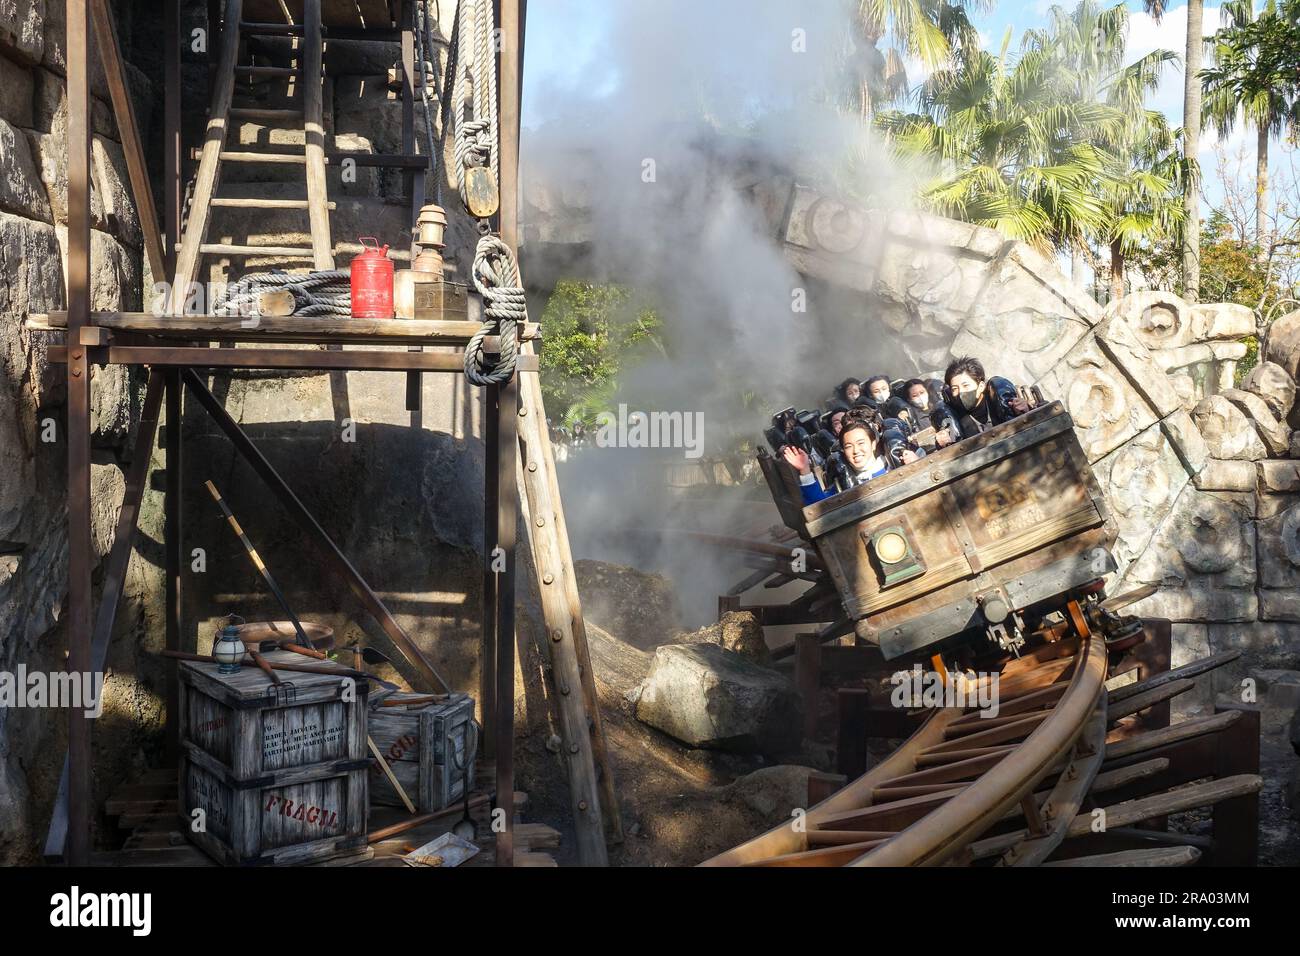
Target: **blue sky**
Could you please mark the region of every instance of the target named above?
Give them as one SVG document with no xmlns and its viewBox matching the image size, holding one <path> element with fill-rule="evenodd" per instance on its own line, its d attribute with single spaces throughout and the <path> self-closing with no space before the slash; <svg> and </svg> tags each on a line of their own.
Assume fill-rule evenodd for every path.
<svg viewBox="0 0 1300 956">
<path fill-rule="evenodd" d="M 524 124 L 529 127 L 564 112 L 564 90 L 582 87 L 599 91 L 617 87 L 619 53 L 610 43 L 615 5 L 635 0 L 533 0 L 528 10 L 524 105 Z M 1183 80 L 1181 62 L 1185 42 L 1186 3 L 1175 3 L 1158 24 L 1143 11 L 1141 2 L 1130 2 L 1129 54 L 1133 60 L 1159 47 L 1176 51 L 1181 61 L 1167 69 L 1164 81 L 1150 103 L 1165 113 L 1173 126 L 1181 125 Z M 1012 50 L 1017 49 L 1024 29 L 1043 26 L 1052 0 L 996 0 L 991 9 L 973 16 L 986 46 L 997 49 L 1008 26 L 1012 28 Z M 1219 204 L 1224 190 L 1216 172 L 1214 147 L 1218 139 L 1211 129 L 1203 134 L 1200 158 L 1205 179 L 1206 203 Z M 1223 146 L 1230 155 L 1244 148 L 1242 175 L 1253 175 L 1254 134 L 1240 125 Z M 1274 145 L 1276 174 L 1283 179 L 1292 174 L 1295 151 L 1285 155 Z M 1211 0 L 1206 3 L 1204 23 L 1207 34 L 1219 25 L 1219 5 Z M 921 72 L 915 63 L 910 65 L 909 76 L 915 81 Z M 655 5 L 644 5 L 648 16 L 655 16 Z"/>
</svg>

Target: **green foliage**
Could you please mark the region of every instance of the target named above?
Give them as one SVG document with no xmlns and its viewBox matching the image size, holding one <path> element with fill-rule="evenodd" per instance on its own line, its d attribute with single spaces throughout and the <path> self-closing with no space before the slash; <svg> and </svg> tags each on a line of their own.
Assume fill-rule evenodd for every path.
<svg viewBox="0 0 1300 956">
<path fill-rule="evenodd" d="M 556 285 L 540 320 L 543 332 L 541 384 L 547 408 L 554 421 L 567 427 L 577 422 L 594 425 L 596 415 L 610 408 L 620 372 L 647 351 L 663 349 L 660 337 L 661 322 L 651 307 L 624 286 L 562 279 Z"/>
<path fill-rule="evenodd" d="M 1091 0 L 1082 0 L 1072 11 L 1053 6 L 1048 29 L 1027 31 L 1019 57 L 1009 56 L 1010 29 L 997 56 L 985 51 L 964 50 L 947 69 L 937 71 L 916 93 L 917 111 L 881 113 L 877 123 L 908 163 L 929 158 L 938 170 L 920 198 L 934 212 L 998 229 L 1008 237 L 1063 251 L 1095 241 L 1121 255 L 1155 237 L 1176 233 L 1182 221 L 1181 189 L 1187 175 L 1172 132 L 1161 114 L 1144 106 L 1174 55 L 1159 50 L 1125 66 L 1128 11 L 1123 4 L 1103 9 Z"/>
</svg>

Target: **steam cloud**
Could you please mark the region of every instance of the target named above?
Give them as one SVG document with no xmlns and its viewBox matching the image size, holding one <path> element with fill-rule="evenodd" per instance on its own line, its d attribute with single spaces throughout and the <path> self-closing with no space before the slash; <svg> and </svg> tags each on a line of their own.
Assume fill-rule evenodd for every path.
<svg viewBox="0 0 1300 956">
<path fill-rule="evenodd" d="M 652 297 L 671 354 L 642 363 L 622 376 L 618 398 L 634 409 L 704 412 L 704 455 L 723 453 L 740 433 L 757 442 L 768 413 L 787 404 L 818 405 L 842 377 L 877 370 L 889 352 L 866 303 L 815 293 L 786 260 L 769 217 L 782 218 L 783 208 L 763 210 L 763 202 L 784 202 L 787 193 L 756 194 L 747 187 L 785 177 L 871 202 L 908 194 L 856 118 L 839 113 L 832 102 L 844 88 L 857 2 L 841 0 L 794 4 L 786 0 L 668 0 L 653 5 L 565 3 L 536 15 L 601 22 L 601 35 L 581 69 L 530 90 L 523 138 L 525 270 L 533 268 L 528 217 L 575 206 L 583 209 L 585 256 L 567 275 L 625 284 Z M 686 616 L 699 623 L 714 616 L 716 595 L 747 572 L 734 558 L 688 546 L 622 534 L 626 528 L 685 527 L 734 534 L 780 521 L 763 488 L 754 503 L 711 495 L 706 505 L 684 513 L 663 484 L 662 460 L 682 461 L 681 452 L 652 453 L 625 449 L 586 449 L 569 459 L 561 471 L 575 554 L 665 571 L 676 580 Z M 797 288 L 810 295 L 806 313 L 791 308 Z M 844 182 L 845 168 L 861 171 L 855 182 Z"/>
</svg>

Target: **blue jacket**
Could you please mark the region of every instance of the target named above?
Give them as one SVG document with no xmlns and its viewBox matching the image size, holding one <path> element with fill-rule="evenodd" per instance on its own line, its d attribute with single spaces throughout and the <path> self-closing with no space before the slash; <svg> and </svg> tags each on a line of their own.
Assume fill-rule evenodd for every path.
<svg viewBox="0 0 1300 956">
<path fill-rule="evenodd" d="M 835 489 L 825 490 L 812 472 L 805 475 L 800 475 L 801 495 L 805 506 L 824 500 L 838 493 Z M 868 475 L 860 472 L 858 476 L 859 482 L 870 480 L 883 474 L 889 470 L 889 462 L 883 461 L 880 470 Z"/>
</svg>

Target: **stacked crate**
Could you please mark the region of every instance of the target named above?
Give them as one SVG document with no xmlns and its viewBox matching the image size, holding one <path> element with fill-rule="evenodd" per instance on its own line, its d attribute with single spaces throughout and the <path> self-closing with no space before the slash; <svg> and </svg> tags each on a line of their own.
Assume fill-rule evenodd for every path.
<svg viewBox="0 0 1300 956">
<path fill-rule="evenodd" d="M 368 804 L 367 683 L 336 676 L 284 671 L 281 678 L 293 685 L 291 694 L 274 694 L 267 676 L 257 668 L 243 668 L 233 675 L 221 675 L 216 664 L 182 662 L 180 667 L 180 740 L 179 808 L 183 830 L 202 849 L 225 865 L 309 863 L 353 852 L 365 847 Z M 285 651 L 264 655 L 272 663 L 304 664 L 304 658 Z"/>
<path fill-rule="evenodd" d="M 474 759 L 477 748 L 477 725 L 474 721 L 474 699 L 462 693 L 451 693 L 432 703 L 403 705 L 405 699 L 427 701 L 422 695 L 397 694 L 385 700 L 385 706 L 372 710 L 369 719 L 370 732 L 377 746 L 405 791 L 422 813 L 439 810 L 463 798 L 466 785 L 472 790 L 474 778 Z M 372 761 L 371 774 L 372 800 L 377 805 L 401 806 L 400 798 L 376 762 Z"/>
</svg>

